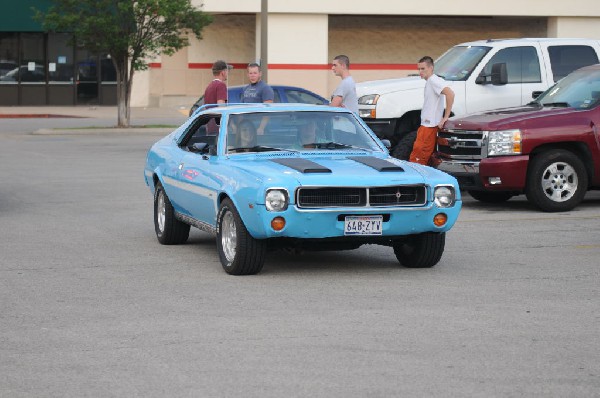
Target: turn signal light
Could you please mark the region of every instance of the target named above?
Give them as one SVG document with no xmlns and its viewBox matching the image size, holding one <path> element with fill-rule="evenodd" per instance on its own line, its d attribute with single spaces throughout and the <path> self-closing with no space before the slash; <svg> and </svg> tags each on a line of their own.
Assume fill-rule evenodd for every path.
<svg viewBox="0 0 600 398">
<path fill-rule="evenodd" d="M 276 231 L 280 231 L 284 228 L 286 223 L 284 218 L 282 217 L 276 217 L 272 219 L 271 224 L 272 229 Z"/>
<path fill-rule="evenodd" d="M 441 227 L 445 225 L 447 221 L 447 215 L 443 213 L 439 213 L 434 216 L 433 221 L 436 226 Z"/>
</svg>

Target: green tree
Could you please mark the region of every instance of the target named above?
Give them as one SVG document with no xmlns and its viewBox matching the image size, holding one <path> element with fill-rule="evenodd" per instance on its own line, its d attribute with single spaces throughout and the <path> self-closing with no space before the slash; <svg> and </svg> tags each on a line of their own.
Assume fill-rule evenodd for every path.
<svg viewBox="0 0 600 398">
<path fill-rule="evenodd" d="M 76 42 L 92 52 L 109 54 L 116 69 L 117 81 L 118 125 L 127 128 L 130 123 L 130 100 L 132 79 L 135 71 L 148 69 L 148 60 L 159 54 L 171 55 L 189 44 L 188 36 L 192 33 L 200 40 L 203 28 L 212 22 L 211 16 L 193 7 L 190 0 L 52 0 L 52 4 L 46 13 L 36 10 L 36 18 L 42 21 L 45 31 L 73 33 Z"/>
</svg>

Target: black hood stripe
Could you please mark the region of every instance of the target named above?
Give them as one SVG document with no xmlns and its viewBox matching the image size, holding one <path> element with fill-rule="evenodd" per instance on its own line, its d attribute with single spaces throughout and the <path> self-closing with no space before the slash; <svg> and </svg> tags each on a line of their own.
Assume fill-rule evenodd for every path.
<svg viewBox="0 0 600 398">
<path fill-rule="evenodd" d="M 270 159 L 274 162 L 296 170 L 303 173 L 331 173 L 330 169 L 311 161 L 306 159 L 296 158 L 282 158 L 278 159 Z"/>
<path fill-rule="evenodd" d="M 403 172 L 404 170 L 403 168 L 396 164 L 386 160 L 374 157 L 366 156 L 357 156 L 348 158 L 350 159 L 363 164 L 372 168 L 380 172 L 395 172 L 399 171 Z"/>
</svg>

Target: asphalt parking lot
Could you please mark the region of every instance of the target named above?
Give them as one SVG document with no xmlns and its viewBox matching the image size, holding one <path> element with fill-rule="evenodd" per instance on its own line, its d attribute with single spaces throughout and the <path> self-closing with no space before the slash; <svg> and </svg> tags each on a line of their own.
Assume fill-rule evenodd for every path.
<svg viewBox="0 0 600 398">
<path fill-rule="evenodd" d="M 37 121 L 0 120 L 1 175 L 0 196 L 0 396 L 17 397 L 191 396 L 196 397 L 358 397 L 429 396 L 594 397 L 600 390 L 600 192 L 589 192 L 583 204 L 567 213 L 540 213 L 519 196 L 503 205 L 483 205 L 467 196 L 458 224 L 448 235 L 445 255 L 436 267 L 424 270 L 400 268 L 390 248 L 366 246 L 354 251 L 296 254 L 279 252 L 270 254 L 261 275 L 234 278 L 222 270 L 211 235 L 194 230 L 187 245 L 161 246 L 154 236 L 151 195 L 143 180 L 143 164 L 148 147 L 163 134 L 161 130 L 135 129 L 124 132 L 36 132 L 62 122 L 52 120 L 40 128 Z M 167 120 L 177 122 L 175 113 Z"/>
</svg>

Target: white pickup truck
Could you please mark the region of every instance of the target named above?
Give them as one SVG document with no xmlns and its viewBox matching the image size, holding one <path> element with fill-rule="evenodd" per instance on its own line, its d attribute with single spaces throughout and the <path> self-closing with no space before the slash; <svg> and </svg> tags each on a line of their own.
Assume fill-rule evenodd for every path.
<svg viewBox="0 0 600 398">
<path fill-rule="evenodd" d="M 446 80 L 456 94 L 452 114 L 460 115 L 499 108 L 524 105 L 572 71 L 584 66 L 599 63 L 600 41 L 587 39 L 537 38 L 483 40 L 459 44 L 451 48 L 435 61 L 434 72 Z M 425 81 L 418 76 L 410 76 L 404 78 L 362 82 L 356 85 L 359 105 L 359 115 L 379 137 L 390 140 L 392 155 L 400 159 L 408 159 L 420 120 Z"/>
</svg>

